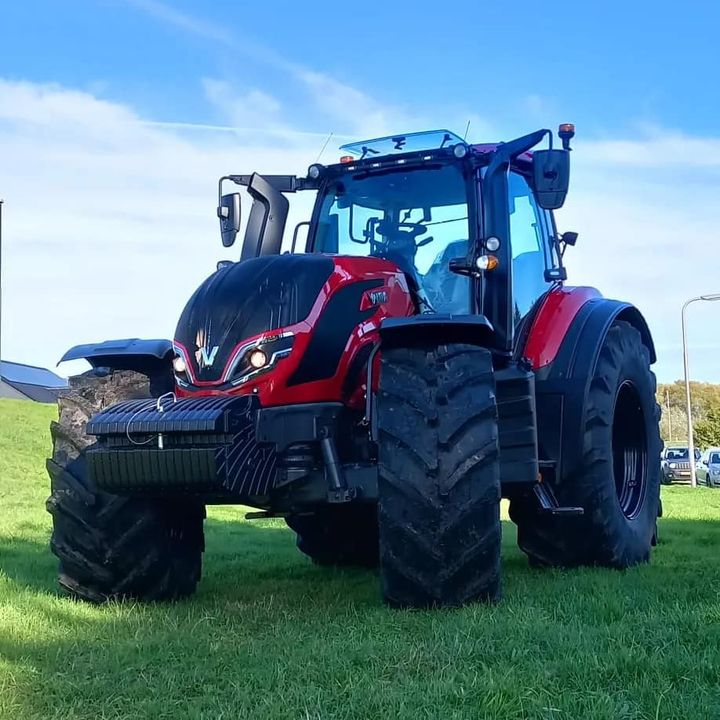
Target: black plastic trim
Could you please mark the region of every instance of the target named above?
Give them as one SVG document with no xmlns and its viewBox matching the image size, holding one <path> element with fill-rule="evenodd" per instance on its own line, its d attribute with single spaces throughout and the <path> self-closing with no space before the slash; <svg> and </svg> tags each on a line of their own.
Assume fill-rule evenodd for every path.
<svg viewBox="0 0 720 720">
<path fill-rule="evenodd" d="M 380 327 L 380 335 L 382 346 L 387 347 L 403 346 L 427 342 L 432 344 L 447 343 L 467 343 L 486 347 L 492 342 L 494 330 L 492 325 L 484 315 L 467 315 L 433 314 L 429 313 L 402 318 L 388 318 L 383 320 Z"/>
<path fill-rule="evenodd" d="M 147 340 L 133 338 L 78 345 L 71 348 L 63 355 L 58 364 L 66 361 L 84 359 L 88 361 L 93 368 L 102 367 L 135 370 L 144 363 L 156 367 L 159 361 L 166 361 L 170 363 L 173 352 L 172 341 L 164 339 L 155 339 Z"/>
</svg>

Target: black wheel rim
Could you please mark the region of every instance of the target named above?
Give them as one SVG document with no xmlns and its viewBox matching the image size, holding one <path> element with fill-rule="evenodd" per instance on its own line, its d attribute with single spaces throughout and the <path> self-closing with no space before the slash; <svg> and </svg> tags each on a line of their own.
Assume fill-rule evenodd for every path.
<svg viewBox="0 0 720 720">
<path fill-rule="evenodd" d="M 612 430 L 613 468 L 617 495 L 621 509 L 626 518 L 632 519 L 638 515 L 644 504 L 648 465 L 647 450 L 647 439 L 645 417 L 637 389 L 631 382 L 625 381 L 619 387 L 616 396 Z"/>
</svg>

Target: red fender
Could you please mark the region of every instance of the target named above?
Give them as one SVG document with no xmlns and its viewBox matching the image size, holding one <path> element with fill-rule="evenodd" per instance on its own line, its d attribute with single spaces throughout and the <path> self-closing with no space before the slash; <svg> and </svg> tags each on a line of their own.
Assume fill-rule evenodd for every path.
<svg viewBox="0 0 720 720">
<path fill-rule="evenodd" d="M 557 354 L 571 324 L 582 307 L 588 301 L 602 297 L 601 293 L 597 289 L 590 287 L 559 287 L 549 292 L 544 299 L 533 321 L 525 346 L 523 356 L 529 360 L 535 370 L 552 363 Z"/>
</svg>

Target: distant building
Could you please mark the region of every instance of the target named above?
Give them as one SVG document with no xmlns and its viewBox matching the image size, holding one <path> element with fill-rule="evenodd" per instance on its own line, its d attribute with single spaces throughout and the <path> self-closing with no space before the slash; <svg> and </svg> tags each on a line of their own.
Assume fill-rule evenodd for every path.
<svg viewBox="0 0 720 720">
<path fill-rule="evenodd" d="M 44 403 L 54 403 L 57 399 L 58 392 L 67 386 L 67 381 L 49 370 L 43 368 L 12 362 L 0 361 L 0 398 L 21 399 Z"/>
</svg>

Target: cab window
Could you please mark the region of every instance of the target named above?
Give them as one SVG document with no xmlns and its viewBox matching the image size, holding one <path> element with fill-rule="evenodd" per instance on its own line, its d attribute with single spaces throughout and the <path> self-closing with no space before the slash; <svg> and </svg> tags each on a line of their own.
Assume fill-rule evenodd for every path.
<svg viewBox="0 0 720 720">
<path fill-rule="evenodd" d="M 509 177 L 509 208 L 510 232 L 512 248 L 512 274 L 514 305 L 514 317 L 516 325 L 524 318 L 538 299 L 546 292 L 550 284 L 544 278 L 544 273 L 548 265 L 549 246 L 547 224 L 548 219 L 543 211 L 537 205 L 529 185 L 522 175 L 512 172 Z"/>
</svg>

